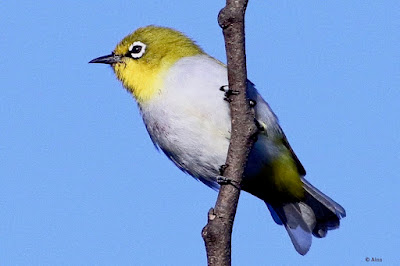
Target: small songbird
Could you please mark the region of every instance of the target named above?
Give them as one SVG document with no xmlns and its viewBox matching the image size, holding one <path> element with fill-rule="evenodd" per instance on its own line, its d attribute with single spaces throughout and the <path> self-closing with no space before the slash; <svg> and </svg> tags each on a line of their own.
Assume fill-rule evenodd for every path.
<svg viewBox="0 0 400 266">
<path fill-rule="evenodd" d="M 231 133 L 231 121 L 229 105 L 225 93 L 229 93 L 226 66 L 221 62 L 205 53 L 200 47 L 182 33 L 170 28 L 154 26 L 147 26 L 138 29 L 123 39 L 111 54 L 94 59 L 88 63 L 98 63 L 109 64 L 125 88 L 132 93 L 137 102 L 149 135 L 155 146 L 162 150 L 173 163 L 182 170 L 212 188 L 219 189 L 220 171 L 226 160 Z M 306 171 L 290 146 L 276 116 L 267 103 L 258 92 L 253 84 L 249 81 L 247 87 L 247 95 L 254 109 L 256 120 L 261 128 L 258 138 L 251 151 L 246 165 L 241 189 L 265 201 L 275 222 L 285 227 L 297 252 L 303 255 L 310 249 L 313 235 L 319 238 L 325 237 L 328 231 L 339 227 L 340 219 L 346 215 L 344 208 L 313 186 L 304 178 Z"/>
</svg>

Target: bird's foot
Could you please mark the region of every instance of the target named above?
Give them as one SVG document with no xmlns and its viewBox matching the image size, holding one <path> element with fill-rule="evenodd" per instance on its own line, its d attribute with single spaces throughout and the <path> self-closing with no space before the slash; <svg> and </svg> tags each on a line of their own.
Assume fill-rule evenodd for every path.
<svg viewBox="0 0 400 266">
<path fill-rule="evenodd" d="M 224 100 L 228 102 L 229 102 L 233 101 L 229 98 L 231 95 L 237 95 L 241 92 L 238 91 L 229 89 L 228 85 L 224 85 L 220 87 L 219 90 L 225 92 L 224 95 L 225 95 Z"/>
<path fill-rule="evenodd" d="M 241 190 L 241 184 L 238 182 L 232 179 L 222 176 L 217 176 L 216 180 L 219 185 L 231 185 L 239 190 Z"/>
<path fill-rule="evenodd" d="M 225 171 L 228 167 L 230 165 L 224 164 L 219 167 L 219 172 L 220 176 L 224 176 L 223 175 Z"/>
<path fill-rule="evenodd" d="M 225 95 L 224 100 L 230 103 L 232 101 L 229 97 L 232 95 L 237 95 L 241 92 L 238 91 L 229 89 L 228 85 L 224 85 L 220 87 L 219 90 L 225 92 Z M 255 107 L 257 103 L 255 100 L 251 100 L 250 98 L 249 103 L 250 107 Z"/>
</svg>

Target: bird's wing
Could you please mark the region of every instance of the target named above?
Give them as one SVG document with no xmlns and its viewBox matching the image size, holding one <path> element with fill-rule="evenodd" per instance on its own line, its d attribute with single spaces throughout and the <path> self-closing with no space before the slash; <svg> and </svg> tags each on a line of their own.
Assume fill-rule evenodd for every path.
<svg viewBox="0 0 400 266">
<path fill-rule="evenodd" d="M 282 134 L 282 140 L 283 144 L 289 151 L 290 152 L 293 159 L 294 160 L 299 173 L 301 176 L 305 176 L 306 175 L 306 171 L 305 169 L 291 147 L 285 135 L 281 128 Z"/>
<path fill-rule="evenodd" d="M 256 102 L 255 110 L 257 119 L 260 124 L 264 127 L 269 138 L 281 141 L 284 146 L 288 149 L 296 165 L 298 171 L 301 176 L 307 175 L 305 169 L 291 147 L 282 129 L 279 124 L 278 118 L 273 112 L 269 105 L 262 97 L 255 88 L 254 84 L 248 81 L 247 92 L 249 99 Z"/>
</svg>

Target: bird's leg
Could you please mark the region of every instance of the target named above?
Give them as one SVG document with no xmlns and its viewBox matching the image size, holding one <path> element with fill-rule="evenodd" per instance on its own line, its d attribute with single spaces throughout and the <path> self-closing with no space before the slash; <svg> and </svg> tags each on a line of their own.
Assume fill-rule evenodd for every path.
<svg viewBox="0 0 400 266">
<path fill-rule="evenodd" d="M 220 87 L 219 90 L 225 92 L 230 88 L 227 86 L 229 85 L 224 85 Z M 227 87 L 228 89 L 226 89 Z"/>
<path fill-rule="evenodd" d="M 241 184 L 238 182 L 229 178 L 222 176 L 217 176 L 217 179 L 216 180 L 219 185 L 228 185 L 228 184 L 233 186 L 238 189 L 241 190 Z"/>
<path fill-rule="evenodd" d="M 232 95 L 238 95 L 239 93 L 239 91 L 237 91 L 229 89 L 228 85 L 224 85 L 220 87 L 219 90 L 225 92 L 224 96 L 225 94 L 224 100 L 228 102 L 231 102 L 231 99 L 229 97 Z M 251 100 L 250 98 L 249 103 L 250 107 L 255 107 L 257 103 L 255 100 Z"/>
<path fill-rule="evenodd" d="M 223 175 L 228 166 L 227 164 L 224 164 L 219 167 L 219 172 L 220 176 L 224 176 Z"/>
<path fill-rule="evenodd" d="M 216 182 L 220 185 L 225 185 L 230 184 L 234 186 L 236 188 L 240 190 L 241 188 L 241 187 L 240 183 L 236 182 L 236 181 L 229 178 L 223 176 L 224 173 L 228 166 L 227 164 L 223 164 L 225 165 L 221 165 L 219 169 L 219 174 L 221 174 L 216 177 Z"/>
<path fill-rule="evenodd" d="M 255 118 L 254 117 L 254 122 L 259 131 L 265 131 L 264 125 L 263 127 L 260 122 Z M 256 106 L 257 102 L 255 100 L 249 99 L 249 104 L 251 108 L 254 108 Z"/>
<path fill-rule="evenodd" d="M 232 102 L 232 99 L 225 97 L 224 96 L 224 100 L 229 103 Z"/>
<path fill-rule="evenodd" d="M 224 100 L 228 102 L 229 102 L 233 101 L 229 98 L 231 95 L 238 95 L 239 93 L 239 91 L 237 91 L 229 89 L 228 85 L 224 85 L 220 87 L 219 90 L 225 92 L 224 96 L 225 94 Z"/>
</svg>

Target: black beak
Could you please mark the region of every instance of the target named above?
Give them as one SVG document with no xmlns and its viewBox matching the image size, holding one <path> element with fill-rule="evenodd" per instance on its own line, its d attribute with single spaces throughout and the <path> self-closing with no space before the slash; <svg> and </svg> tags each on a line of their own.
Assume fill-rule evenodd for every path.
<svg viewBox="0 0 400 266">
<path fill-rule="evenodd" d="M 112 54 L 104 56 L 99 57 L 92 60 L 88 63 L 99 63 L 108 64 L 112 65 L 113 64 L 122 62 L 122 56 L 112 53 Z"/>
</svg>

